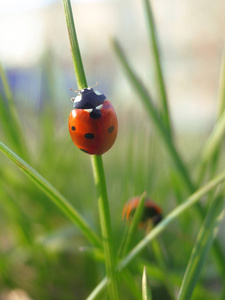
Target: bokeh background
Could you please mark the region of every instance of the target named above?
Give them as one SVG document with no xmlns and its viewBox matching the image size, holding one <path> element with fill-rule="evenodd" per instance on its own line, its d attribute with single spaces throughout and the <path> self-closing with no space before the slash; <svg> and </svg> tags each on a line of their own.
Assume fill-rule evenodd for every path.
<svg viewBox="0 0 225 300">
<path fill-rule="evenodd" d="M 217 98 L 219 73 L 224 43 L 224 1 L 218 0 L 212 2 L 208 0 L 200 1 L 162 1 L 152 1 L 160 44 L 160 49 L 172 116 L 177 128 L 193 131 L 202 130 L 207 130 L 215 115 Z M 42 68 L 46 60 L 50 60 L 54 68 L 52 72 L 57 84 L 53 86 L 57 101 L 61 104 L 69 103 L 67 99 L 72 95 L 67 87 L 76 88 L 62 2 L 50 0 L 20 1 L 7 1 L 1 0 L 0 35 L 0 55 L 2 63 L 8 71 L 13 90 L 20 94 L 26 93 L 27 101 L 40 105 L 40 88 L 42 84 Z M 149 55 L 149 48 L 143 10 L 141 1 L 115 0 L 98 1 L 78 0 L 73 2 L 78 36 L 89 84 L 94 85 L 97 80 L 100 84 L 99 88 L 104 89 L 113 101 L 118 101 L 119 105 L 129 105 L 130 99 L 134 98 L 132 88 L 127 86 L 127 82 L 120 70 L 110 47 L 110 38 L 116 36 L 122 43 L 128 55 L 145 79 L 147 85 L 152 87 L 152 93 L 154 93 L 154 85 Z"/>
<path fill-rule="evenodd" d="M 67 119 L 72 106 L 70 99 L 74 94 L 69 88 L 77 89 L 70 49 L 62 1 L 46 0 L 22 1 L 0 0 L 0 61 L 6 71 L 22 124 L 26 144 L 29 150 L 29 163 L 64 194 L 88 221 L 95 230 L 99 232 L 98 212 L 90 162 L 85 154 L 75 148 L 68 133 Z M 117 141 L 110 152 L 104 155 L 104 159 L 109 192 L 114 234 L 119 245 L 124 227 L 121 217 L 122 208 L 126 200 L 144 191 L 161 205 L 166 215 L 175 205 L 174 194 L 169 181 L 168 161 L 155 136 L 145 112 L 119 64 L 111 45 L 111 40 L 114 36 L 119 40 L 127 56 L 153 97 L 157 101 L 152 62 L 142 3 L 138 0 L 112 0 L 98 1 L 78 0 L 72 2 L 76 27 L 83 61 L 88 83 L 90 87 L 99 81 L 98 89 L 108 96 L 117 111 L 120 128 Z M 1 173 L 0 218 L 0 300 L 55 299 L 84 299 L 104 276 L 104 267 L 96 262 L 86 248 L 87 242 L 38 188 L 5 158 L 1 154 L 0 159 Z M 223 0 L 177 1 L 151 0 L 156 23 L 162 63 L 172 121 L 180 151 L 191 169 L 196 162 L 204 142 L 216 119 L 219 79 L 224 43 L 225 20 L 224 16 L 225 4 Z M 183 271 L 196 237 L 199 227 L 194 222 L 188 226 L 186 234 L 181 230 L 178 223 L 163 237 L 171 267 Z M 215 280 L 204 278 L 208 288 L 216 294 L 221 287 L 210 260 L 210 272 Z M 160 284 L 153 282 L 155 299 L 172 299 Z M 0 126 L 1 140 L 17 152 L 10 139 Z M 178 240 L 182 245 L 182 253 L 176 253 Z M 124 287 L 124 299 L 133 299 Z M 25 227 L 31 243 L 23 235 Z M 184 191 L 180 198 L 184 199 L 188 194 Z M 195 299 L 206 299 L 198 294 Z M 0 81 L 0 90 L 3 94 L 3 87 Z M 137 240 L 144 236 L 139 232 Z M 182 220 L 183 225 L 191 219 Z M 220 232 L 222 241 L 225 233 Z M 138 282 L 141 274 L 139 269 Z"/>
</svg>

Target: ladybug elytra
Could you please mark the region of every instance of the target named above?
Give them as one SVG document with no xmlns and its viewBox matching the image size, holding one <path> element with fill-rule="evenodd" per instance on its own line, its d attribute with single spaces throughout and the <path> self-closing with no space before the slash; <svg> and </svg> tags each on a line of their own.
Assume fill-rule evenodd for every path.
<svg viewBox="0 0 225 300">
<path fill-rule="evenodd" d="M 162 219 L 162 212 L 160 207 L 154 202 L 151 199 L 147 198 L 144 203 L 144 207 L 142 216 L 139 225 L 139 227 L 143 227 L 148 221 L 152 221 L 153 226 L 157 225 Z M 139 196 L 138 196 L 133 198 L 126 202 L 123 208 L 122 216 L 126 221 L 130 220 L 133 216 L 138 205 L 141 197 Z"/>
<path fill-rule="evenodd" d="M 97 91 L 92 88 L 84 88 L 78 92 L 78 94 L 76 97 L 71 99 L 73 102 L 73 109 L 69 116 L 69 131 L 72 139 L 75 145 L 81 150 L 86 153 L 91 154 L 100 155 L 104 153 L 111 148 L 115 141 L 117 135 L 118 127 L 117 117 L 114 109 L 112 105 L 109 100 L 107 100 L 105 95 Z"/>
</svg>

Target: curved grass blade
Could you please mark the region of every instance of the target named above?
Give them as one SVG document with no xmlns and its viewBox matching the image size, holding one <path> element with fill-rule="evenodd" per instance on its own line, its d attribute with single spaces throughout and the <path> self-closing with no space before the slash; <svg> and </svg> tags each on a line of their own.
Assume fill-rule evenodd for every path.
<svg viewBox="0 0 225 300">
<path fill-rule="evenodd" d="M 0 111 L 1 117 L 0 119 L 7 136 L 10 141 L 16 148 L 19 154 L 25 158 L 25 159 L 29 159 L 29 152 L 25 143 L 25 140 L 20 119 L 14 102 L 13 97 L 11 90 L 6 73 L 1 64 L 0 65 L 0 76 L 3 86 L 4 93 L 7 101 L 5 102 L 1 94 L 0 97 Z"/>
<path fill-rule="evenodd" d="M 144 105 L 148 114 L 149 114 L 150 118 L 163 142 L 166 149 L 173 161 L 184 182 L 184 183 L 189 191 L 193 192 L 195 189 L 194 185 L 191 179 L 186 167 L 180 157 L 165 127 L 158 116 L 158 113 L 154 105 L 150 95 L 148 93 L 141 83 L 139 79 L 132 69 L 127 60 L 118 42 L 114 39 L 112 42 L 115 51 L 129 79 Z"/>
<path fill-rule="evenodd" d="M 178 300 L 187 300 L 191 299 L 192 294 L 198 279 L 204 263 L 206 259 L 214 238 L 218 230 L 218 228 L 221 218 L 218 218 L 218 214 L 219 216 L 224 202 L 224 197 L 220 197 L 215 198 L 212 203 L 209 207 L 207 215 L 200 230 L 187 267 L 178 297 Z"/>
<path fill-rule="evenodd" d="M 98 247 L 101 247 L 101 242 L 97 235 L 95 234 L 86 222 L 80 215 L 72 205 L 68 202 L 66 198 L 62 195 L 42 176 L 28 164 L 22 159 L 17 155 L 2 142 L 0 140 L 0 151 L 4 154 L 14 163 L 31 179 L 42 189 L 67 217 L 77 225 L 89 241 Z"/>
<path fill-rule="evenodd" d="M 150 290 L 148 282 L 146 267 L 144 265 L 142 280 L 142 299 L 145 300 L 152 300 L 152 296 Z"/>
<path fill-rule="evenodd" d="M 131 81 L 132 85 L 140 97 L 144 105 L 149 116 L 164 144 L 166 150 L 180 175 L 180 177 L 189 192 L 192 193 L 196 190 L 195 185 L 192 180 L 188 170 L 184 163 L 175 146 L 173 142 L 168 135 L 167 132 L 158 116 L 150 96 L 140 82 L 139 78 L 137 76 L 130 66 L 120 46 L 116 40 L 113 40 L 113 46 L 116 53 L 126 73 L 129 80 Z M 213 246 L 213 252 L 218 268 L 223 276 L 225 276 L 225 263 L 224 256 L 222 252 L 221 248 L 216 239 Z M 202 221 L 204 219 L 205 213 L 201 206 L 197 204 L 196 209 Z"/>
<path fill-rule="evenodd" d="M 118 272 L 122 271 L 149 243 L 163 232 L 168 226 L 171 223 L 179 217 L 183 213 L 188 209 L 195 204 L 206 194 L 218 186 L 221 182 L 225 181 L 225 171 L 216 177 L 203 186 L 198 190 L 186 199 L 182 204 L 177 207 L 170 213 L 154 228 L 153 228 L 151 232 L 131 250 L 124 258 L 119 261 L 117 268 Z M 105 277 L 93 291 L 87 299 L 89 300 L 93 299 L 106 287 L 107 279 Z"/>
<path fill-rule="evenodd" d="M 180 215 L 183 213 L 190 207 L 198 202 L 202 196 L 206 194 L 214 188 L 220 183 L 224 181 L 225 179 L 225 171 L 219 175 L 205 185 L 190 196 L 188 197 L 186 201 L 177 207 L 165 218 L 154 228 L 152 230 L 147 236 L 134 247 L 126 257 L 122 259 L 118 266 L 118 270 L 122 269 L 130 263 L 142 250 L 143 249 L 147 246 L 149 242 L 157 236 L 163 231 L 164 231 L 166 227 Z"/>
</svg>

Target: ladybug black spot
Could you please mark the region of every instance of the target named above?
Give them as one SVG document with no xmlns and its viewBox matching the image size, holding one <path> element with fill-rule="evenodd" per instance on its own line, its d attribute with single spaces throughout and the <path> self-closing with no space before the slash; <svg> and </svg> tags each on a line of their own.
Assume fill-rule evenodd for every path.
<svg viewBox="0 0 225 300">
<path fill-rule="evenodd" d="M 84 135 L 86 139 L 94 139 L 94 134 L 92 133 L 87 133 Z"/>
<path fill-rule="evenodd" d="M 84 149 L 79 148 L 80 150 L 86 153 L 88 153 L 88 151 Z"/>
<path fill-rule="evenodd" d="M 91 113 L 90 112 L 90 117 L 93 119 L 99 119 L 102 115 L 102 114 L 101 110 L 97 109 L 93 109 Z"/>
<path fill-rule="evenodd" d="M 74 132 L 76 130 L 75 126 L 72 126 L 71 128 Z"/>
<path fill-rule="evenodd" d="M 109 134 L 113 132 L 114 130 L 114 126 L 112 126 L 108 128 L 108 132 Z"/>
</svg>

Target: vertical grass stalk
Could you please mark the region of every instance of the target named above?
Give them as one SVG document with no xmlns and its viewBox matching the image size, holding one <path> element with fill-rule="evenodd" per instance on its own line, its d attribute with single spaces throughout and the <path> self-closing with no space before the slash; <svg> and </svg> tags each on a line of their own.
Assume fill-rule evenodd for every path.
<svg viewBox="0 0 225 300">
<path fill-rule="evenodd" d="M 151 46 L 153 58 L 154 68 L 156 80 L 157 89 L 159 100 L 160 109 L 160 113 L 163 123 L 167 129 L 171 137 L 172 135 L 171 124 L 169 114 L 168 104 L 166 92 L 163 75 L 160 61 L 160 57 L 159 52 L 157 40 L 156 31 L 155 25 L 150 3 L 150 0 L 142 0 L 143 2 L 144 10 L 146 18 L 148 33 L 149 31 L 149 39 Z"/>
<path fill-rule="evenodd" d="M 92 158 L 92 164 L 95 183 L 97 192 L 98 200 L 99 212 L 102 235 L 102 241 L 104 249 L 106 270 L 109 281 L 109 295 L 112 300 L 116 300 L 119 299 L 118 290 L 117 279 L 116 281 L 115 263 L 111 227 L 110 215 L 109 210 L 107 191 L 104 171 L 103 164 L 101 156 L 93 155 Z M 70 0 L 63 0 L 66 19 L 70 42 L 75 72 L 77 80 L 78 88 L 81 89 L 87 87 L 87 83 L 84 70 L 79 47 L 74 23 L 72 10 Z"/>
<path fill-rule="evenodd" d="M 107 276 L 110 280 L 109 284 L 110 298 L 113 300 L 119 299 L 118 293 L 117 280 L 115 270 L 115 261 L 112 237 L 111 227 L 111 223 L 109 210 L 107 190 L 106 186 L 104 170 L 103 166 L 102 157 L 95 155 L 92 158 L 92 165 L 94 174 L 94 178 L 97 192 L 100 218 L 101 229 L 102 233 L 102 239 L 105 256 L 105 260 Z"/>
<path fill-rule="evenodd" d="M 70 0 L 63 0 L 65 14 L 67 26 L 69 37 L 73 62 L 77 81 L 78 89 L 82 89 L 86 87 L 87 87 L 87 83 L 83 65 L 81 56 L 77 37 L 74 22 L 71 4 Z"/>
</svg>

